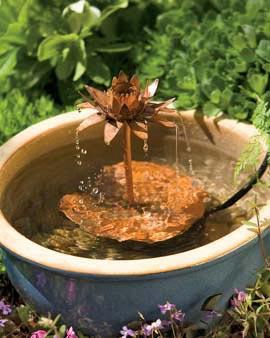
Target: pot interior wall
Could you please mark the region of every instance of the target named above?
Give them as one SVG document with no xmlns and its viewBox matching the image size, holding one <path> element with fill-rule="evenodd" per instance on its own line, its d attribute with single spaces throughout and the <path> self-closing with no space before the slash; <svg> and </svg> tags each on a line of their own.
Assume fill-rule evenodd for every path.
<svg viewBox="0 0 270 338">
<path fill-rule="evenodd" d="M 214 230 L 216 219 L 212 220 L 208 228 L 197 227 L 187 234 L 182 236 L 175 241 L 171 240 L 159 245 L 145 246 L 141 244 L 127 243 L 122 244 L 100 240 L 96 241 L 85 239 L 85 233 L 71 232 L 65 228 L 65 222 L 63 216 L 50 210 L 57 209 L 57 202 L 62 195 L 77 190 L 80 179 L 94 175 L 96 168 L 122 161 L 120 136 L 109 147 L 103 143 L 103 123 L 94 125 L 80 135 L 82 149 L 86 149 L 88 154 L 84 156 L 82 165 L 78 166 L 75 147 L 75 129 L 78 123 L 68 123 L 57 128 L 52 127 L 21 146 L 5 164 L 1 170 L 0 185 L 0 193 L 1 197 L 0 206 L 9 222 L 25 235 L 38 243 L 59 251 L 76 255 L 97 258 L 129 259 L 154 257 L 188 250 L 207 243 L 225 235 L 232 230 L 229 226 L 218 228 L 218 232 Z M 227 121 L 217 123 L 211 119 L 195 118 L 189 114 L 183 114 L 185 125 L 191 147 L 191 152 L 187 152 L 183 128 L 179 125 L 179 162 L 189 172 L 189 163 L 192 159 L 195 175 L 204 175 L 202 169 L 208 170 L 208 183 L 215 180 L 214 176 L 220 175 L 214 189 L 219 188 L 223 199 L 235 189 L 232 184 L 232 176 L 234 160 L 238 157 L 246 143 L 254 132 L 254 128 L 246 126 L 243 130 L 243 125 L 238 126 L 235 122 Z M 149 133 L 149 154 L 145 155 L 142 141 L 133 137 L 133 159 L 138 160 L 147 160 L 175 164 L 175 130 L 156 125 L 151 125 Z M 220 216 L 221 222 L 233 218 L 232 214 L 226 212 Z M 55 223 L 63 223 L 64 227 L 55 230 Z M 49 242 L 41 236 L 44 232 L 49 234 Z M 223 180 L 226 184 L 226 189 L 221 193 Z M 27 213 L 30 209 L 32 217 L 30 221 Z M 206 238 L 201 236 L 201 231 L 207 234 Z M 73 241 L 75 237 L 77 241 L 74 248 Z M 35 219 L 35 226 L 30 222 Z M 91 246 L 91 253 L 86 249 Z M 98 249 L 102 247 L 102 255 Z M 243 220 L 239 218 L 238 225 Z M 240 212 L 240 216 L 246 216 Z"/>
</svg>

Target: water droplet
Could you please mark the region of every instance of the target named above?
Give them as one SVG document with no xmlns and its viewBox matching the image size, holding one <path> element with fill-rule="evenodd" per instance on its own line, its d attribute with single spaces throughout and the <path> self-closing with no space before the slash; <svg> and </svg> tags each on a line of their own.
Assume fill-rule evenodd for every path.
<svg viewBox="0 0 270 338">
<path fill-rule="evenodd" d="M 82 184 L 83 186 L 84 182 L 83 179 L 82 181 L 81 179 L 80 184 Z"/>
<path fill-rule="evenodd" d="M 87 150 L 85 149 L 81 149 L 81 153 L 85 155 L 87 154 Z"/>
<path fill-rule="evenodd" d="M 189 145 L 186 149 L 186 151 L 190 153 L 191 151 L 191 147 Z"/>
<path fill-rule="evenodd" d="M 78 188 L 80 191 L 83 191 L 83 186 L 79 185 Z"/>
<path fill-rule="evenodd" d="M 83 200 L 81 198 L 79 201 L 79 204 L 83 204 Z"/>
<path fill-rule="evenodd" d="M 82 165 L 82 161 L 77 161 L 77 163 L 80 167 Z"/>
<path fill-rule="evenodd" d="M 97 194 L 99 192 L 98 188 L 93 188 L 92 192 L 95 194 Z"/>
<path fill-rule="evenodd" d="M 80 158 L 80 154 L 77 154 L 76 157 L 79 158 Z"/>
<path fill-rule="evenodd" d="M 78 138 L 75 139 L 75 144 L 78 145 L 79 145 L 80 142 Z"/>
<path fill-rule="evenodd" d="M 76 145 L 75 149 L 78 150 L 80 150 L 80 146 Z"/>
<path fill-rule="evenodd" d="M 149 149 L 148 145 L 147 140 L 144 140 L 143 150 L 146 154 L 148 151 L 148 147 Z"/>
</svg>

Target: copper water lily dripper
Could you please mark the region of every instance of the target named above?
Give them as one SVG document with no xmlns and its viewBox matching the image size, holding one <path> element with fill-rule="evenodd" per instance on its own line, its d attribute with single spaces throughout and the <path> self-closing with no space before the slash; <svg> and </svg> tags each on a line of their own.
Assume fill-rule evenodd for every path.
<svg viewBox="0 0 270 338">
<path fill-rule="evenodd" d="M 95 88 L 88 86 L 84 86 L 91 97 L 81 94 L 86 101 L 78 106 L 81 108 L 93 108 L 95 112 L 85 119 L 77 128 L 78 133 L 95 123 L 104 120 L 106 121 L 104 131 L 104 140 L 106 144 L 110 144 L 123 126 L 123 154 L 125 169 L 126 186 L 129 205 L 134 205 L 133 181 L 132 170 L 131 139 L 131 132 L 142 140 L 147 141 L 148 137 L 148 122 L 156 122 L 167 127 L 175 127 L 175 123 L 166 119 L 161 113 L 171 113 L 176 111 L 168 106 L 175 100 L 173 98 L 166 101 L 157 103 L 151 101 L 158 87 L 158 79 L 154 80 L 151 84 L 147 84 L 145 89 L 141 89 L 139 78 L 135 74 L 130 78 L 121 70 L 118 76 L 113 78 L 111 87 L 106 91 L 101 91 Z"/>
</svg>

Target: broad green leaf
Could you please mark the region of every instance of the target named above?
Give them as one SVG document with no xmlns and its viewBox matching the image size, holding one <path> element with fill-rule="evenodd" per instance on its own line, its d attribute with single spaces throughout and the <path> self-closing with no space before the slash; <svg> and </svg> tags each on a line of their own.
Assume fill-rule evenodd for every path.
<svg viewBox="0 0 270 338">
<path fill-rule="evenodd" d="M 270 40 L 261 40 L 256 50 L 256 54 L 262 58 L 264 60 L 268 62 L 270 62 Z"/>
<path fill-rule="evenodd" d="M 256 32 L 254 28 L 250 25 L 243 25 L 243 27 L 242 28 L 245 34 L 245 36 L 249 45 L 251 48 L 255 48 L 257 44 L 256 37 Z"/>
<path fill-rule="evenodd" d="M 221 91 L 219 89 L 215 89 L 217 90 L 212 91 L 210 95 L 210 101 L 214 104 L 219 104 L 221 96 Z"/>
<path fill-rule="evenodd" d="M 249 72 L 247 76 L 247 81 L 252 90 L 254 90 L 258 95 L 262 95 L 265 91 L 268 81 L 269 76 L 268 76 L 267 72 L 266 74 L 254 73 Z"/>
<path fill-rule="evenodd" d="M 38 59 L 39 61 L 43 61 L 54 57 L 57 57 L 61 51 L 65 48 L 70 47 L 74 42 L 78 40 L 78 36 L 77 34 L 73 34 L 61 35 L 57 34 L 47 38 L 42 41 L 38 48 L 38 53 L 37 51 Z"/>
<path fill-rule="evenodd" d="M 256 56 L 253 50 L 249 48 L 244 48 L 240 53 L 241 56 L 245 62 L 251 63 L 256 61 Z M 245 67 L 246 69 L 246 64 Z"/>
<path fill-rule="evenodd" d="M 15 48 L 11 50 L 0 56 L 0 78 L 6 77 L 6 76 L 10 75 L 17 63 L 17 58 L 18 48 Z"/>
<path fill-rule="evenodd" d="M 214 116 L 218 114 L 221 110 L 219 107 L 210 102 L 206 102 L 203 106 L 203 111 L 206 115 L 210 116 Z"/>
<path fill-rule="evenodd" d="M 80 0 L 67 6 L 63 11 L 63 15 L 67 21 L 69 25 L 70 29 L 70 31 L 74 33 L 78 33 L 82 30 L 83 32 L 87 31 L 98 22 L 99 17 L 100 18 L 101 14 L 100 10 L 96 7 L 88 5 L 90 4 L 85 0 Z"/>
<path fill-rule="evenodd" d="M 74 74 L 73 79 L 73 81 L 77 81 L 85 72 L 86 71 L 86 67 L 85 64 L 84 64 L 79 61 L 78 61 L 76 65 Z"/>
<path fill-rule="evenodd" d="M 19 0 L 15 2 L 14 1 L 10 1 L 4 0 L 5 1 L 0 1 L 0 34 L 6 32 L 7 29 L 9 25 L 10 24 L 15 22 L 17 18 L 18 13 L 20 9 L 23 4 L 24 0 Z"/>
<path fill-rule="evenodd" d="M 9 25 L 7 31 L 4 35 L 0 37 L 0 43 L 8 43 L 12 45 L 18 45 L 20 46 L 26 44 L 26 40 L 27 38 L 25 30 L 25 26 L 24 28 L 21 24 L 15 22 Z"/>
<path fill-rule="evenodd" d="M 110 84 L 111 76 L 110 70 L 109 68 L 98 55 L 89 55 L 87 59 L 87 74 L 94 82 L 108 86 Z"/>
<path fill-rule="evenodd" d="M 70 48 L 66 48 L 62 51 L 61 55 L 58 59 L 57 65 L 55 70 L 57 77 L 61 80 L 63 80 L 69 77 L 72 73 L 74 69 L 76 62 L 76 56 L 72 51 L 72 47 Z"/>
</svg>

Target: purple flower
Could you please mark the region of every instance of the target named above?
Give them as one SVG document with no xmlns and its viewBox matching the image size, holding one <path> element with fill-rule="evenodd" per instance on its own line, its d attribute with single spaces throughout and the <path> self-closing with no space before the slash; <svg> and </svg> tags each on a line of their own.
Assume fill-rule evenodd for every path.
<svg viewBox="0 0 270 338">
<path fill-rule="evenodd" d="M 165 327 L 163 326 L 165 321 L 161 321 L 160 319 L 155 320 L 157 321 L 150 323 L 152 324 L 144 324 L 142 328 L 142 334 L 145 336 L 151 336 L 153 332 L 154 331 L 159 329 L 163 329 Z M 167 325 L 167 320 L 166 323 Z"/>
<path fill-rule="evenodd" d="M 31 336 L 31 338 L 42 338 L 46 337 L 47 333 L 47 332 L 43 330 L 39 330 L 34 332 L 33 332 Z"/>
<path fill-rule="evenodd" d="M 68 331 L 67 329 L 66 336 L 66 338 L 78 338 L 74 331 L 72 327 L 70 327 Z"/>
<path fill-rule="evenodd" d="M 207 320 L 213 320 L 221 316 L 222 315 L 218 312 L 214 310 L 207 310 L 205 311 L 204 312 L 204 319 Z"/>
<path fill-rule="evenodd" d="M 159 308 L 162 314 L 164 314 L 168 311 L 170 311 L 176 308 L 175 304 L 172 304 L 167 301 L 166 304 L 162 305 L 158 305 Z"/>
<path fill-rule="evenodd" d="M 239 307 L 241 303 L 242 304 L 247 298 L 247 294 L 243 291 L 240 291 L 237 289 L 234 290 L 235 293 L 232 299 L 231 298 L 231 303 L 232 307 Z"/>
<path fill-rule="evenodd" d="M 142 328 L 142 332 L 144 336 L 151 336 L 153 331 L 152 325 L 146 324 L 144 324 Z"/>
<path fill-rule="evenodd" d="M 184 321 L 185 313 L 182 312 L 182 310 L 178 310 L 176 311 L 171 314 L 171 318 L 177 321 L 182 322 Z"/>
<path fill-rule="evenodd" d="M 151 323 L 151 326 L 153 330 L 162 329 L 163 329 L 162 322 L 160 319 L 155 320 L 157 321 Z"/>
<path fill-rule="evenodd" d="M 6 322 L 9 320 L 5 319 L 0 319 L 0 327 L 4 327 Z"/>
<path fill-rule="evenodd" d="M 11 307 L 8 303 L 7 305 L 3 299 L 0 302 L 0 312 L 1 310 L 3 315 L 7 315 L 11 313 L 12 311 Z"/>
<path fill-rule="evenodd" d="M 135 337 L 136 335 L 134 331 L 133 330 L 128 328 L 127 326 L 123 326 L 121 331 L 120 332 L 122 336 L 120 337 L 122 338 L 131 337 Z"/>
</svg>

